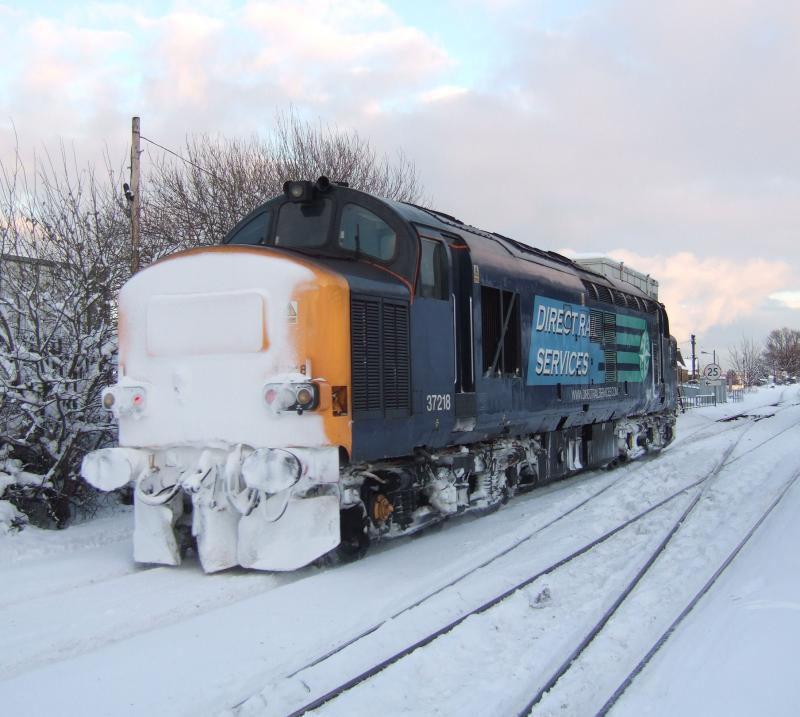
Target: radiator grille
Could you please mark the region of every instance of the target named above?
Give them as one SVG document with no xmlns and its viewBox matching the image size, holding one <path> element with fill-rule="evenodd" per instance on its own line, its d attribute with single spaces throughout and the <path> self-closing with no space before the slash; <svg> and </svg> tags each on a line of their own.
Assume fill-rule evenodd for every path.
<svg viewBox="0 0 800 717">
<path fill-rule="evenodd" d="M 383 392 L 384 408 L 389 409 L 409 409 L 409 375 L 408 306 L 383 302 Z"/>
<path fill-rule="evenodd" d="M 603 312 L 591 308 L 590 313 L 590 341 L 601 344 L 603 336 Z"/>
<path fill-rule="evenodd" d="M 385 415 L 386 411 L 408 411 L 410 404 L 410 370 L 408 305 L 379 298 L 353 296 L 351 300 L 352 405 L 354 413 L 372 413 Z"/>
<path fill-rule="evenodd" d="M 615 314 L 608 312 L 603 312 L 602 337 L 603 335 L 602 343 L 605 345 L 613 345 L 616 341 L 616 319 Z"/>
<path fill-rule="evenodd" d="M 604 350 L 605 368 L 605 383 L 613 383 L 617 381 L 617 369 L 616 350 Z"/>
</svg>

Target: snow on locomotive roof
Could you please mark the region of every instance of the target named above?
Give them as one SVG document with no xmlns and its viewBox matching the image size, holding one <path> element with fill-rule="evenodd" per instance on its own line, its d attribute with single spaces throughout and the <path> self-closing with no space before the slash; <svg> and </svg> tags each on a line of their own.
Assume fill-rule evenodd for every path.
<svg viewBox="0 0 800 717">
<path fill-rule="evenodd" d="M 440 211 L 405 202 L 382 200 L 390 204 L 407 220 L 422 224 L 439 223 L 445 229 L 453 229 L 492 241 L 513 257 L 539 263 L 543 261 L 551 266 L 555 265 L 570 269 L 586 283 L 586 274 L 591 275 L 589 280 L 596 285 L 598 279 L 612 288 L 658 302 L 658 282 L 649 276 L 636 271 L 604 257 L 590 257 L 573 260 L 556 252 L 540 249 L 495 232 L 490 232 L 467 224 L 455 217 Z"/>
<path fill-rule="evenodd" d="M 625 265 L 623 261 L 617 261 L 605 256 L 587 256 L 574 257 L 575 263 L 607 278 L 618 280 L 635 287 L 654 300 L 658 300 L 658 281 L 652 278 L 649 274 L 645 274 Z"/>
<path fill-rule="evenodd" d="M 394 207 L 405 219 L 418 223 L 433 226 L 437 223 L 446 230 L 453 229 L 489 240 L 505 250 L 509 254 L 518 258 L 533 258 L 542 259 L 574 269 L 582 269 L 577 264 L 567 257 L 552 251 L 546 251 L 518 241 L 496 232 L 492 232 L 467 224 L 453 216 L 440 211 L 423 207 L 407 202 L 397 202 L 389 200 L 382 200 Z"/>
</svg>

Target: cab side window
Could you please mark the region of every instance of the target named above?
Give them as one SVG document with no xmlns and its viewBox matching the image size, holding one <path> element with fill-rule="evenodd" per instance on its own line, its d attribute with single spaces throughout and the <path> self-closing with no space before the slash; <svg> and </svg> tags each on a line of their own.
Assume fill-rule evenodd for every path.
<svg viewBox="0 0 800 717">
<path fill-rule="evenodd" d="M 446 253 L 443 243 L 420 237 L 421 249 L 418 289 L 418 295 L 423 298 L 441 299 L 448 300 L 447 265 Z"/>
<path fill-rule="evenodd" d="M 263 245 L 269 232 L 271 212 L 264 212 L 257 215 L 241 228 L 228 240 L 228 244 L 243 245 Z"/>
<path fill-rule="evenodd" d="M 369 210 L 354 204 L 346 204 L 342 211 L 338 241 L 339 247 L 383 261 L 389 261 L 395 256 L 396 234 L 385 222 Z"/>
</svg>

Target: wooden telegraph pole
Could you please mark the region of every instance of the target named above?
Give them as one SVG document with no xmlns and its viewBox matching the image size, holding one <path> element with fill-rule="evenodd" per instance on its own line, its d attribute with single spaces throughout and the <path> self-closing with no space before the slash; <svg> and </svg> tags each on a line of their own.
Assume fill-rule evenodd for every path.
<svg viewBox="0 0 800 717">
<path fill-rule="evenodd" d="M 140 229 L 141 211 L 140 188 L 140 117 L 132 117 L 132 126 L 131 165 L 130 191 L 132 195 L 130 199 L 131 241 L 131 274 L 137 273 L 140 267 Z"/>
</svg>

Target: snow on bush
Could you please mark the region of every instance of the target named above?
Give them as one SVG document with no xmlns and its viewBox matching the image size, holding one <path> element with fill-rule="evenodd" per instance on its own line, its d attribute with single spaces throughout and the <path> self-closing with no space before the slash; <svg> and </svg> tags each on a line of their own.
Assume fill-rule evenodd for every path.
<svg viewBox="0 0 800 717">
<path fill-rule="evenodd" d="M 12 460 L 5 460 L 0 471 L 0 535 L 21 530 L 28 522 L 27 516 L 23 513 L 9 500 L 2 499 L 6 496 L 9 497 L 19 491 L 23 492 L 42 483 L 42 477 L 23 471 L 20 461 Z"/>
<path fill-rule="evenodd" d="M 22 529 L 27 523 L 27 517 L 17 509 L 15 505 L 9 501 L 4 500 L 0 500 L 0 535 L 18 531 Z"/>
<path fill-rule="evenodd" d="M 0 165 L 0 462 L 8 458 L 19 461 L 25 472 L 39 476 L 36 484 L 7 484 L 0 493 L 0 499 L 12 503 L 38 525 L 62 527 L 77 510 L 91 510 L 96 494 L 78 475 L 83 455 L 114 441 L 115 429 L 109 413 L 100 406 L 100 391 L 115 380 L 116 346 L 116 294 L 131 272 L 128 206 L 121 192 L 122 179 L 110 169 L 100 182 L 91 169 L 80 170 L 63 149 L 59 155 L 26 171 L 18 157 L 13 166 Z M 351 186 L 399 200 L 421 201 L 422 188 L 413 165 L 401 153 L 395 160 L 376 154 L 367 140 L 356 133 L 308 123 L 291 113 L 278 116 L 270 141 L 213 140 L 205 136 L 187 142 L 188 166 L 157 158 L 144 184 L 150 194 L 142 196 L 142 235 L 138 264 L 143 266 L 177 249 L 217 243 L 248 211 L 281 191 L 285 179 L 312 179 L 322 174 L 349 182 Z"/>
<path fill-rule="evenodd" d="M 63 158 L 63 166 L 36 167 L 31 178 L 19 163 L 13 168 L 0 167 L 0 459 L 7 465 L 0 499 L 12 503 L 38 525 L 64 527 L 76 510 L 91 508 L 94 493 L 79 476 L 82 455 L 111 441 L 115 433 L 111 418 L 100 404 L 100 390 L 114 380 L 116 322 L 114 296 L 129 272 L 128 223 L 124 208 L 111 189 L 101 189 L 92 172 L 76 170 Z"/>
</svg>

